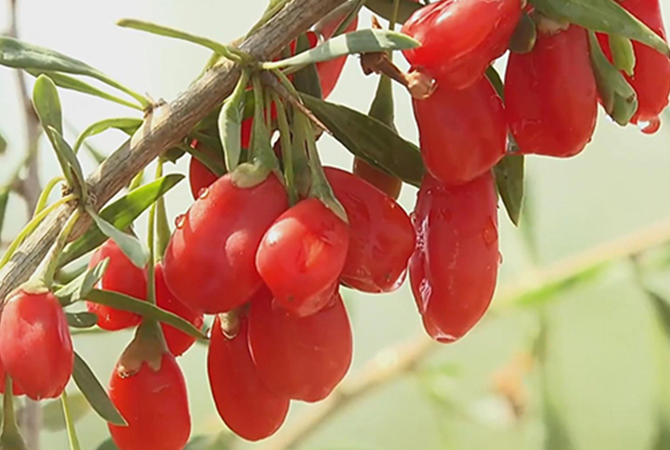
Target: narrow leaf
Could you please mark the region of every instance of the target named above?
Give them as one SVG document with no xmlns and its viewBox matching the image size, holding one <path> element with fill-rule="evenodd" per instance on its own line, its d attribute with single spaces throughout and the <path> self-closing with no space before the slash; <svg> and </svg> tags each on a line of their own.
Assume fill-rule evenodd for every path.
<svg viewBox="0 0 670 450">
<path fill-rule="evenodd" d="M 289 58 L 275 62 L 269 62 L 262 65 L 267 69 L 273 69 L 304 65 L 326 61 L 351 54 L 369 53 L 416 48 L 420 45 L 416 40 L 404 34 L 391 31 L 365 29 L 341 35 L 331 39 L 310 50 Z"/>
<path fill-rule="evenodd" d="M 149 259 L 149 255 L 143 244 L 135 237 L 125 233 L 114 226 L 105 220 L 93 211 L 89 209 L 88 214 L 90 215 L 100 231 L 115 242 L 123 253 L 129 258 L 134 265 L 140 268 L 145 267 Z"/>
<path fill-rule="evenodd" d="M 365 6 L 373 12 L 387 20 L 391 20 L 394 14 L 395 6 L 395 0 L 365 0 Z M 399 0 L 398 16 L 397 18 L 399 23 L 403 23 L 416 11 L 422 8 L 424 6 L 413 0 Z"/>
<path fill-rule="evenodd" d="M 4 221 L 6 213 L 7 207 L 8 202 L 11 191 L 12 190 L 8 188 L 3 188 L 5 189 L 0 190 L 0 233 L 2 232 L 4 225 Z"/>
<path fill-rule="evenodd" d="M 133 103 L 115 96 L 99 89 L 85 82 L 73 77 L 58 72 L 35 69 L 29 69 L 25 71 L 35 77 L 37 77 L 43 74 L 52 79 L 57 86 L 66 89 L 75 91 L 93 96 L 135 109 L 140 110 L 143 108 Z"/>
<path fill-rule="evenodd" d="M 615 34 L 609 35 L 609 44 L 612 52 L 613 62 L 616 68 L 623 71 L 629 76 L 633 76 L 636 63 L 636 57 L 632 43 L 630 39 Z"/>
<path fill-rule="evenodd" d="M 85 361 L 75 352 L 74 357 L 74 363 L 73 378 L 78 387 L 81 392 L 98 415 L 108 422 L 120 426 L 126 426 L 126 422 L 114 405 L 101 384 Z"/>
<path fill-rule="evenodd" d="M 531 4 L 548 17 L 576 24 L 593 31 L 619 35 L 645 44 L 670 57 L 670 50 L 666 42 L 658 35 L 638 19 L 627 11 L 614 0 L 530 0 Z"/>
<path fill-rule="evenodd" d="M 347 107 L 326 102 L 307 95 L 302 95 L 303 100 L 306 105 L 329 129 L 335 138 L 339 141 L 353 154 L 373 165 L 378 166 L 390 174 L 414 186 L 420 186 L 425 170 L 420 152 L 418 148 L 398 135 L 395 131 L 379 121 Z"/>
<path fill-rule="evenodd" d="M 127 227 L 144 211 L 160 197 L 171 189 L 185 177 L 180 174 L 171 174 L 135 189 L 106 207 L 98 215 L 118 229 L 123 229 Z M 91 227 L 84 235 L 66 247 L 58 264 L 64 265 L 100 246 L 108 238 L 95 227 Z"/>
<path fill-rule="evenodd" d="M 33 102 L 34 108 L 44 129 L 47 130 L 48 127 L 52 127 L 62 134 L 63 130 L 62 110 L 60 101 L 56 86 L 50 78 L 44 75 L 40 75 L 36 80 L 33 91 Z"/>
<path fill-rule="evenodd" d="M 244 118 L 245 100 L 245 94 L 249 78 L 248 73 L 243 72 L 231 96 L 222 107 L 218 120 L 218 129 L 221 142 L 227 171 L 232 172 L 239 164 L 241 153 L 241 134 L 242 122 Z"/>
<path fill-rule="evenodd" d="M 0 65 L 22 69 L 27 69 L 62 72 L 81 75 L 95 76 L 99 73 L 96 69 L 81 61 L 52 50 L 35 45 L 30 44 L 10 37 L 0 37 Z"/>
<path fill-rule="evenodd" d="M 88 189 L 82 168 L 73 150 L 65 140 L 62 135 L 54 128 L 48 125 L 46 132 L 57 154 L 59 161 L 63 167 L 63 173 L 68 180 L 69 184 L 77 189 L 84 203 L 88 192 Z"/>
<path fill-rule="evenodd" d="M 60 400 L 54 400 L 46 403 L 42 407 L 42 424 L 45 429 L 52 432 L 62 431 L 66 428 L 65 418 Z M 92 410 L 85 397 L 79 393 L 68 395 L 68 403 L 70 410 L 70 416 L 73 422 L 77 422 L 86 416 Z"/>
<path fill-rule="evenodd" d="M 86 270 L 67 284 L 54 292 L 63 306 L 85 299 L 88 294 L 100 280 L 104 274 L 109 263 L 110 258 L 105 258 L 94 267 Z"/>
<path fill-rule="evenodd" d="M 97 450 L 119 450 L 118 448 L 114 442 L 111 438 L 108 438 L 108 439 L 102 442 L 96 449 Z"/>
<path fill-rule="evenodd" d="M 315 64 L 309 64 L 294 74 L 293 81 L 295 87 L 297 91 L 307 94 L 319 99 L 323 98 L 319 74 Z M 303 52 L 309 49 L 309 41 L 304 33 L 297 39 L 296 52 L 297 53 Z"/>
<path fill-rule="evenodd" d="M 157 307 L 149 302 L 124 295 L 116 292 L 94 289 L 87 296 L 88 301 L 121 310 L 128 311 L 138 314 L 145 317 L 157 320 L 178 329 L 191 336 L 201 339 L 208 339 L 201 331 L 186 320 L 179 316 Z"/>
<path fill-rule="evenodd" d="M 82 132 L 77 139 L 73 148 L 74 152 L 77 153 L 86 139 L 93 136 L 101 133 L 110 129 L 117 129 L 131 136 L 137 131 L 144 121 L 138 118 L 112 118 L 99 121 L 91 125 Z"/>
<path fill-rule="evenodd" d="M 66 313 L 66 318 L 69 326 L 73 328 L 91 328 L 97 324 L 97 317 L 95 314 L 87 312 L 80 312 L 76 313 Z"/>
<path fill-rule="evenodd" d="M 494 172 L 497 188 L 510 219 L 515 226 L 519 226 L 524 195 L 524 156 L 508 154 L 494 167 Z"/>
</svg>

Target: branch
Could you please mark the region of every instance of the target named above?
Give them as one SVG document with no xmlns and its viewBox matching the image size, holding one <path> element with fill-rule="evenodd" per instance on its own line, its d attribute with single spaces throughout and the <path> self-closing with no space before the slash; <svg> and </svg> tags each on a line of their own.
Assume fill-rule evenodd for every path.
<svg viewBox="0 0 670 450">
<path fill-rule="evenodd" d="M 231 93 L 240 74 L 239 67 L 228 61 L 223 61 L 210 70 L 174 101 L 159 108 L 147 117 L 144 124 L 131 140 L 109 156 L 88 179 L 93 208 L 98 210 L 128 183 L 140 171 L 162 152 L 178 143 L 194 126 Z M 266 60 L 278 52 L 322 17 L 346 0 L 293 0 L 272 19 L 241 43 L 239 48 L 260 60 Z M 68 203 L 51 214 L 19 248 L 7 265 L 0 270 L 0 306 L 9 292 L 27 279 L 44 257 L 63 225 L 77 206 Z M 90 224 L 90 219 L 86 216 L 79 221 L 73 233 L 73 239 L 80 235 Z"/>
<path fill-rule="evenodd" d="M 440 348 L 440 344 L 433 343 L 423 333 L 412 341 L 398 347 L 382 350 L 374 360 L 358 374 L 344 382 L 341 386 L 334 390 L 330 397 L 312 407 L 292 425 L 279 432 L 262 450 L 284 450 L 295 449 L 312 435 L 333 416 L 355 402 L 411 371 L 424 361 L 435 350 Z M 532 285 L 515 283 L 501 288 L 496 296 L 493 309 L 499 312 L 517 306 L 514 301 L 540 290 L 544 287 L 569 280 L 591 270 L 612 262 L 624 260 L 670 242 L 670 217 L 664 221 L 651 227 L 636 232 L 628 236 L 597 246 L 578 255 L 545 268 L 533 271 L 531 278 L 538 281 Z"/>
</svg>

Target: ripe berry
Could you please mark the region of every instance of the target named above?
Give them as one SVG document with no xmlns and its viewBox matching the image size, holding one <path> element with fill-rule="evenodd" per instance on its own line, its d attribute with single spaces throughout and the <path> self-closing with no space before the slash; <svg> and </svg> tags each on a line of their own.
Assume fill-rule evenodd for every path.
<svg viewBox="0 0 670 450">
<path fill-rule="evenodd" d="M 348 286 L 366 292 L 388 292 L 397 289 L 404 279 L 408 262 L 414 247 L 414 232 L 410 219 L 402 208 L 396 202 L 374 187 L 351 173 L 327 166 L 325 172 L 334 193 L 345 209 L 349 220 L 349 244 L 347 258 L 340 277 L 341 282 Z"/>
<path fill-rule="evenodd" d="M 498 249 L 497 198 L 492 175 L 488 173 L 468 184 L 456 187 L 448 187 L 429 176 L 425 177 L 418 195 L 414 222 L 417 235 L 417 245 L 410 262 L 410 277 L 413 293 L 423 318 L 424 325 L 430 336 L 441 342 L 452 342 L 462 337 L 481 319 L 490 304 L 495 288 L 500 255 Z"/>
<path fill-rule="evenodd" d="M 212 328 L 207 360 L 209 381 L 212 393 L 219 415 L 229 428 L 238 435 L 247 440 L 256 441 L 269 437 L 276 432 L 285 420 L 289 406 L 289 399 L 284 396 L 279 396 L 269 391 L 261 381 L 250 353 L 248 338 L 248 319 L 241 316 L 235 336 L 229 337 L 222 332 L 221 321 L 217 315 Z"/>
<path fill-rule="evenodd" d="M 163 268 L 161 264 L 157 264 L 155 268 L 156 298 L 156 302 L 157 306 L 179 316 L 193 324 L 196 328 L 200 329 L 203 324 L 203 315 L 196 312 L 184 304 L 170 291 L 165 282 Z M 195 342 L 196 338 L 178 330 L 172 326 L 161 323 L 162 328 L 167 345 L 171 353 L 176 357 L 181 355 L 189 349 Z"/>
<path fill-rule="evenodd" d="M 32 292 L 19 288 L 10 294 L 0 316 L 0 359 L 6 371 L 28 397 L 34 400 L 57 398 L 64 390 L 72 374 L 74 358 L 72 343 L 66 318 L 61 306 L 54 294 L 46 290 Z"/>
<path fill-rule="evenodd" d="M 438 77 L 438 86 L 433 95 L 426 99 L 413 101 L 414 112 L 419 130 L 422 155 L 427 169 L 432 176 L 449 185 L 455 185 L 467 183 L 489 170 L 504 156 L 507 139 L 507 126 L 503 104 L 488 79 L 482 77 L 467 89 L 453 90 Z"/>
<path fill-rule="evenodd" d="M 419 41 L 422 45 L 414 49 L 404 50 L 403 53 L 413 68 L 426 73 L 434 78 L 439 78 L 442 84 L 452 89 L 466 88 L 482 77 L 489 64 L 504 53 L 511 37 L 521 16 L 521 0 L 441 0 L 416 11 L 404 24 L 402 32 Z"/>
<path fill-rule="evenodd" d="M 288 206 L 287 194 L 275 175 L 271 175 L 261 183 L 251 188 L 240 188 L 235 185 L 230 175 L 225 175 L 212 184 L 195 202 L 186 214 L 177 219 L 177 227 L 167 248 L 163 265 L 165 280 L 172 293 L 185 304 L 195 311 L 211 314 L 225 312 L 245 303 L 262 283 L 255 266 L 256 251 L 263 235 L 272 223 Z"/>
<path fill-rule="evenodd" d="M 567 29 L 550 35 L 539 30 L 536 45 L 530 53 L 510 55 L 505 78 L 505 99 L 510 129 L 515 138 L 521 153 L 539 154 L 557 157 L 571 157 L 581 152 L 590 140 L 594 132 L 597 114 L 597 88 L 590 61 L 586 29 L 573 25 Z"/>
<path fill-rule="evenodd" d="M 100 289 L 117 292 L 142 300 L 146 299 L 147 289 L 146 271 L 135 266 L 113 240 L 109 239 L 95 251 L 89 263 L 89 268 L 93 267 L 106 258 L 110 258 L 107 268 L 97 287 Z M 111 331 L 124 329 L 138 325 L 142 318 L 137 314 L 86 301 L 86 306 L 88 311 L 95 314 L 98 319 L 97 325 L 102 329 Z"/>
<path fill-rule="evenodd" d="M 126 371 L 119 363 L 115 368 L 110 381 L 109 394 L 111 400 L 129 425 L 119 426 L 108 424 L 112 438 L 120 450 L 182 450 L 189 439 L 191 428 L 191 419 L 189 410 L 186 386 L 182 373 L 174 357 L 164 352 L 159 370 L 154 370 L 148 363 L 144 362 L 136 373 Z"/>
<path fill-rule="evenodd" d="M 334 295 L 331 305 L 308 317 L 298 317 L 288 312 L 274 301 L 267 290 L 254 297 L 251 306 L 249 321 L 249 340 L 252 355 L 262 382 L 274 393 L 296 399 L 314 403 L 327 397 L 344 376 L 350 367 L 352 355 L 352 337 L 350 323 L 343 303 L 338 292 Z"/>
<path fill-rule="evenodd" d="M 258 248 L 256 259 L 256 266 L 260 275 L 265 283 L 273 293 L 278 303 L 295 314 L 303 316 L 312 314 L 321 309 L 331 298 L 346 259 L 349 235 L 348 226 L 319 200 L 315 198 L 309 198 L 300 202 L 279 216 L 265 234 Z"/>
<path fill-rule="evenodd" d="M 660 127 L 660 115 L 667 105 L 670 94 L 670 59 L 656 50 L 633 40 L 636 63 L 633 76 L 625 76 L 637 94 L 638 102 L 638 109 L 630 122 L 638 125 L 644 133 L 655 133 Z M 667 41 L 659 0 L 627 0 L 619 4 Z M 599 34 L 598 37 L 606 54 L 611 58 L 609 44 L 609 38 L 604 34 Z"/>
<path fill-rule="evenodd" d="M 355 175 L 371 184 L 394 200 L 398 199 L 402 186 L 402 182 L 400 179 L 372 166 L 360 158 L 354 158 L 353 171 Z"/>
</svg>

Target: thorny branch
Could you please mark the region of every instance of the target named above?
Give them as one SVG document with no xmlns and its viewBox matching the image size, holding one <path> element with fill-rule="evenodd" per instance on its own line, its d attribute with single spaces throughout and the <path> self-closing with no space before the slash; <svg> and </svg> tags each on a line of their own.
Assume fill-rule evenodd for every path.
<svg viewBox="0 0 670 450">
<path fill-rule="evenodd" d="M 341 412 L 350 405 L 413 370 L 427 359 L 441 345 L 431 342 L 423 333 L 415 339 L 398 347 L 383 350 L 359 373 L 347 380 L 334 390 L 329 398 L 313 406 L 292 425 L 279 432 L 271 442 L 261 449 L 265 450 L 284 450 L 295 449 L 310 437 L 333 416 Z M 663 222 L 616 240 L 595 247 L 575 256 L 547 267 L 534 270 L 532 274 L 533 283 L 522 282 L 501 286 L 496 296 L 492 310 L 498 312 L 515 306 L 519 300 L 539 291 L 545 287 L 564 283 L 592 270 L 615 262 L 619 262 L 670 242 L 670 217 Z"/>
<path fill-rule="evenodd" d="M 87 180 L 93 201 L 91 206 L 98 210 L 128 183 L 141 170 L 162 152 L 178 143 L 202 119 L 231 93 L 240 74 L 240 67 L 228 61 L 223 61 L 213 67 L 174 101 L 153 111 L 145 120 L 144 124 L 131 140 L 109 156 Z M 292 0 L 279 13 L 241 43 L 239 49 L 261 60 L 269 59 L 317 21 L 346 0 Z M 6 266 L 0 272 L 0 306 L 9 292 L 27 279 L 44 257 L 62 227 L 75 208 L 76 204 L 67 204 L 52 213 L 22 244 Z M 82 217 L 74 231 L 72 238 L 79 236 L 90 223 L 89 217 Z"/>
</svg>

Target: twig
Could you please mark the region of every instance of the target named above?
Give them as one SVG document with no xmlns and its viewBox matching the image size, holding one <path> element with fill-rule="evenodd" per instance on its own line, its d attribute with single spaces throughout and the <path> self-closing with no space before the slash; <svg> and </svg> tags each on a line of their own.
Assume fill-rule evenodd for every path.
<svg viewBox="0 0 670 450">
<path fill-rule="evenodd" d="M 422 334 L 413 340 L 399 347 L 382 350 L 371 364 L 354 377 L 349 379 L 333 392 L 329 398 L 311 408 L 291 426 L 286 428 L 264 447 L 263 450 L 287 450 L 296 448 L 313 434 L 330 418 L 351 404 L 412 370 L 424 361 L 432 352 L 440 347 Z M 532 273 L 532 278 L 539 281 L 533 285 L 515 283 L 501 288 L 495 300 L 494 309 L 500 311 L 513 308 L 516 300 L 539 290 L 543 287 L 571 279 L 590 270 L 611 262 L 620 261 L 670 242 L 670 218 L 660 223 L 627 236 L 590 249 L 581 254 Z"/>
<path fill-rule="evenodd" d="M 89 191 L 95 199 L 90 206 L 97 210 L 125 186 L 140 171 L 163 151 L 177 144 L 202 119 L 231 93 L 240 74 L 240 68 L 227 60 L 215 66 L 194 83 L 174 101 L 158 109 L 148 116 L 144 124 L 131 140 L 108 157 L 88 179 Z M 268 59 L 279 51 L 331 10 L 346 0 L 293 0 L 272 19 L 243 42 L 239 48 L 260 60 Z M 41 261 L 75 206 L 69 205 L 61 208 L 48 217 L 45 221 L 21 246 L 7 265 L 0 270 L 0 298 L 4 299 L 12 289 L 27 279 Z M 90 219 L 84 217 L 79 222 L 73 234 L 74 239 L 90 225 Z"/>
</svg>

